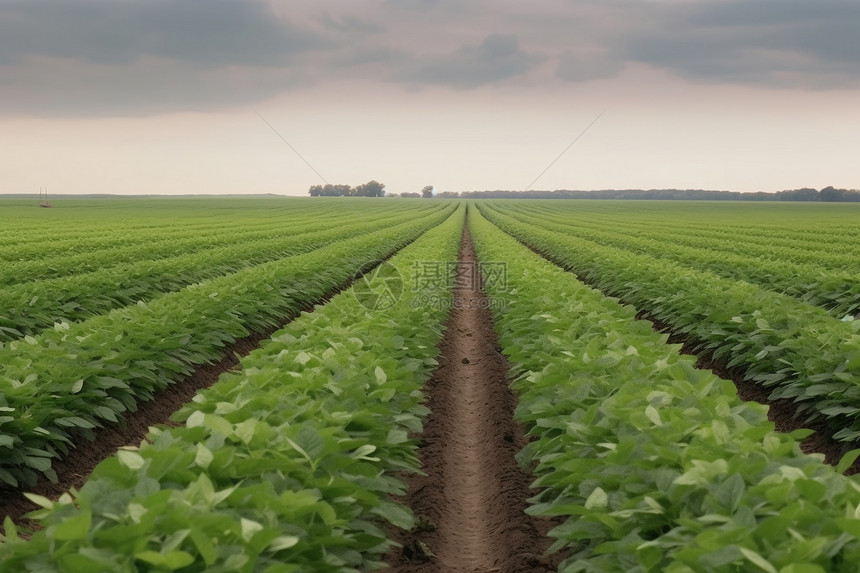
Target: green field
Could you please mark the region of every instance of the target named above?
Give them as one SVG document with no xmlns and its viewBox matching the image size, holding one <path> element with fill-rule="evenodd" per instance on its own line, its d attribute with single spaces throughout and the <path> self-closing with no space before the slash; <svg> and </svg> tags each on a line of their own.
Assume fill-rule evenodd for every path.
<svg viewBox="0 0 860 573">
<path fill-rule="evenodd" d="M 556 519 L 551 535 L 563 557 L 558 571 L 767 571 L 785 573 L 856 571 L 860 556 L 860 480 L 841 473 L 855 462 L 860 435 L 860 204 L 557 200 L 471 201 L 337 198 L 57 199 L 49 210 L 21 200 L 0 200 L 0 496 L 12 497 L 64 478 L 54 470 L 162 392 L 228 353 L 237 339 L 263 338 L 258 347 L 155 429 L 140 447 L 129 443 L 98 465 L 84 487 L 58 498 L 29 495 L 40 508 L 27 523 L 6 518 L 0 549 L 0 571 L 369 571 L 384 565 L 393 530 L 412 530 L 416 518 L 401 502 L 404 472 L 420 470 L 418 434 L 428 414 L 422 389 L 437 365 L 452 298 L 453 274 L 464 231 L 470 235 L 484 278 L 500 349 L 510 362 L 509 380 L 520 402 L 514 417 L 532 437 L 516 459 L 536 479 L 529 515 Z M 738 388 L 755 389 L 762 400 L 778 404 L 793 428 L 815 428 L 829 456 L 805 455 L 799 444 L 812 430 L 777 433 L 764 405 L 739 399 Z"/>
</svg>

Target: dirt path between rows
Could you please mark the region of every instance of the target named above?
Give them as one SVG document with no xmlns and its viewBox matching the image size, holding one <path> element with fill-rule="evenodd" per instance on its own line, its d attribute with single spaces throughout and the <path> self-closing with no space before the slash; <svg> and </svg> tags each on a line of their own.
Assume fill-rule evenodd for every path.
<svg viewBox="0 0 860 573">
<path fill-rule="evenodd" d="M 499 353 L 487 300 L 478 286 L 476 256 L 467 230 L 462 244 L 453 304 L 445 335 L 440 345 L 440 364 L 425 387 L 431 412 L 419 437 L 421 445 L 419 453 L 426 477 L 408 477 L 409 491 L 404 501 L 420 521 L 414 532 L 400 536 L 403 547 L 389 555 L 389 570 L 398 573 L 464 573 L 468 572 L 537 573 L 556 570 L 559 556 L 543 557 L 552 540 L 545 535 L 552 523 L 526 516 L 527 499 L 536 493 L 528 488 L 534 477 L 518 467 L 514 456 L 526 443 L 522 428 L 512 419 L 517 399 L 507 384 L 508 361 Z"/>
</svg>

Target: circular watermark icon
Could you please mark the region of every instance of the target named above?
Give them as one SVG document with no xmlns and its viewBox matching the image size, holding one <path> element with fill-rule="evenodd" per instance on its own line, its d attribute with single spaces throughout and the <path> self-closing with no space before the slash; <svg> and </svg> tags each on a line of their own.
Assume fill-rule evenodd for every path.
<svg viewBox="0 0 860 573">
<path fill-rule="evenodd" d="M 361 305 L 371 310 L 384 310 L 392 307 L 399 301 L 403 293 L 403 278 L 395 266 L 387 262 L 383 262 L 372 270 L 363 274 L 357 274 L 354 278 L 353 292 L 356 299 Z"/>
</svg>

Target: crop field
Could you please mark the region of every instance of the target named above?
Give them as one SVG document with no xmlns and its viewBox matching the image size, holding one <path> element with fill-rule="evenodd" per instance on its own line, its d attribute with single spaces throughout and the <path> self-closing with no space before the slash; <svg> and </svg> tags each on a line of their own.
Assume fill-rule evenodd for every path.
<svg viewBox="0 0 860 573">
<path fill-rule="evenodd" d="M 563 200 L 456 201 L 450 199 L 275 198 L 58 200 L 51 210 L 13 199 L 0 201 L 0 572 L 431 572 L 857 572 L 860 561 L 860 336 L 860 205 L 829 204 Z"/>
</svg>

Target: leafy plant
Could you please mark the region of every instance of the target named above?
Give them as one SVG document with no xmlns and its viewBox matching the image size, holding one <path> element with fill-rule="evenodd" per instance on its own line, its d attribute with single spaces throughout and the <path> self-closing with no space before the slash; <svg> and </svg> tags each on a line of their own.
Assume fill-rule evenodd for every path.
<svg viewBox="0 0 860 573">
<path fill-rule="evenodd" d="M 769 388 L 771 399 L 788 398 L 798 403 L 798 412 L 808 420 L 821 420 L 835 432 L 835 438 L 850 443 L 860 438 L 860 321 L 839 321 L 821 309 L 742 281 L 729 280 L 710 272 L 695 270 L 651 256 L 602 245 L 518 221 L 500 212 L 484 208 L 487 217 L 505 231 L 570 270 L 607 294 L 618 297 L 697 343 L 697 349 L 713 355 L 731 368 L 738 368 L 746 378 Z"/>
<path fill-rule="evenodd" d="M 312 251 L 338 241 L 344 241 L 368 232 L 419 219 L 408 212 L 389 216 L 376 217 L 370 221 L 331 223 L 327 217 L 292 229 L 291 234 L 281 237 L 273 228 L 253 233 L 223 234 L 221 238 L 226 245 L 183 253 L 183 241 L 179 240 L 169 243 L 181 255 L 117 265 L 103 261 L 108 267 L 93 272 L 73 274 L 57 278 L 21 283 L 0 289 L 0 342 L 31 336 L 57 323 L 78 321 L 180 289 L 190 284 L 232 273 L 262 263 Z M 433 212 L 424 217 L 434 217 Z M 325 228 L 334 224 L 337 228 Z"/>
<path fill-rule="evenodd" d="M 83 489 L 56 502 L 36 498 L 45 508 L 33 516 L 45 527 L 25 542 L 7 522 L 7 538 L 0 546 L 0 571 L 55 570 L 262 572 L 353 572 L 380 569 L 379 558 L 390 545 L 381 524 L 410 528 L 413 520 L 409 510 L 390 500 L 405 490 L 395 473 L 417 469 L 416 446 L 407 433 L 419 431 L 425 411 L 421 387 L 433 368 L 447 313 L 444 306 L 413 305 L 417 285 L 406 281 L 402 298 L 390 309 L 370 311 L 350 291 L 339 295 L 312 313 L 306 313 L 273 335 L 269 342 L 242 360 L 242 371 L 223 375 L 215 385 L 197 395 L 176 417 L 185 426 L 153 430 L 140 449 L 126 448 L 99 465 Z M 389 261 L 406 275 L 417 260 L 451 260 L 459 246 L 465 210 L 462 206 L 454 215 L 413 243 Z"/>
<path fill-rule="evenodd" d="M 40 474 L 54 478 L 50 460 L 67 455 L 77 436 L 92 438 L 92 429 L 117 422 L 124 412 L 136 410 L 136 402 L 149 399 L 152 394 L 192 371 L 194 365 L 210 362 L 220 356 L 225 345 L 249 333 L 276 326 L 280 320 L 321 299 L 325 295 L 350 283 L 354 274 L 389 256 L 450 215 L 451 207 L 430 217 L 411 221 L 300 255 L 251 267 L 170 293 L 148 302 L 130 306 L 72 325 L 64 323 L 35 337 L 13 341 L 0 351 L 0 360 L 4 365 L 0 381 L 0 480 L 14 486 L 33 483 Z"/>
<path fill-rule="evenodd" d="M 774 432 L 763 405 L 739 401 L 733 384 L 694 367 L 692 358 L 678 354 L 679 345 L 666 345 L 666 335 L 655 333 L 648 322 L 635 319 L 635 310 L 577 281 L 575 277 L 537 256 L 479 216 L 469 220 L 479 259 L 507 261 L 507 283 L 488 281 L 488 295 L 506 299 L 504 310 L 493 308 L 503 353 L 509 357 L 519 402 L 516 414 L 534 440 L 519 454 L 519 461 L 539 474 L 534 486 L 541 490 L 532 500 L 530 513 L 565 520 L 549 534 L 556 538 L 555 549 L 565 548 L 569 555 L 558 570 L 563 572 L 664 571 L 742 572 L 855 571 L 860 551 L 860 484 L 821 462 L 821 457 L 802 454 L 793 436 Z"/>
</svg>

